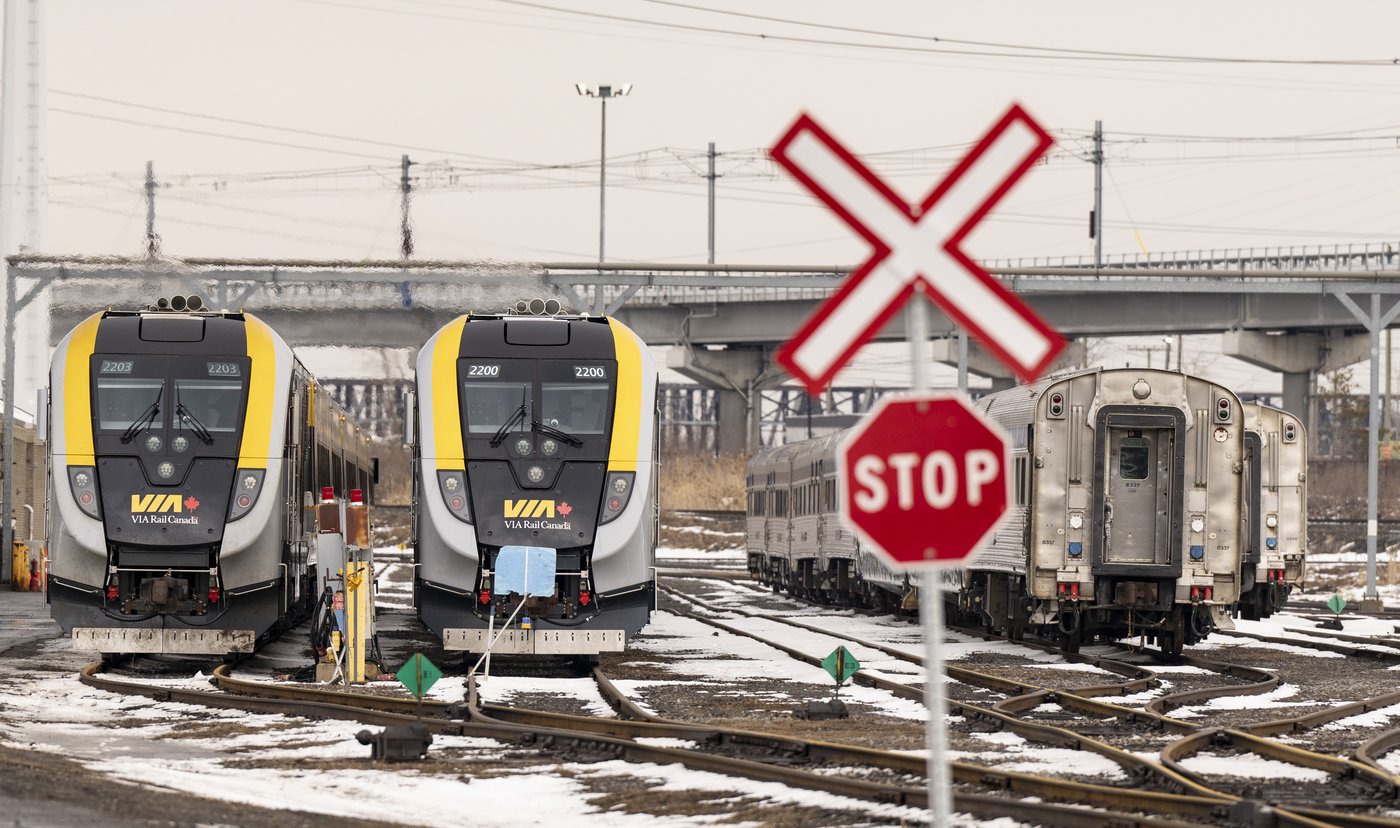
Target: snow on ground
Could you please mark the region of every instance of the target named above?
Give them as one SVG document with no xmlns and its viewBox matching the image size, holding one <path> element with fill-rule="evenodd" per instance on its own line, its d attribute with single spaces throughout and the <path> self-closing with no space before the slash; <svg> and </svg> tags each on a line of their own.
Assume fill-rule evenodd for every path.
<svg viewBox="0 0 1400 828">
<path fill-rule="evenodd" d="M 437 774 L 430 764 L 404 767 L 368 765 L 368 748 L 355 740 L 360 724 L 219 710 L 105 693 L 58 674 L 31 681 L 11 681 L 0 688 L 0 703 L 10 720 L 0 730 L 0 744 L 25 750 L 62 753 L 94 771 L 137 784 L 265 807 L 283 806 L 325 815 L 400 822 L 404 824 L 491 828 L 562 823 L 605 824 L 623 826 L 708 826 L 728 818 L 731 808 L 719 816 L 650 815 L 599 810 L 587 782 L 613 777 L 663 790 L 699 792 L 721 803 L 767 802 L 853 811 L 892 820 L 920 821 L 927 817 L 920 809 L 878 804 L 667 766 L 612 762 L 592 764 L 561 763 L 519 768 L 495 762 L 518 749 L 486 739 L 436 735 L 429 755 L 441 761 L 458 760 Z M 485 683 L 490 692 L 504 697 L 522 687 L 495 676 Z M 461 680 L 442 679 L 432 695 L 461 696 Z M 196 673 L 184 679 L 163 679 L 160 684 L 206 687 L 207 677 Z M 479 762 L 494 773 L 463 775 L 461 761 Z M 51 644 L 55 663 L 70 653 L 66 641 Z M 364 768 L 342 767 L 353 760 L 365 760 Z M 595 695 L 574 687 L 569 691 L 582 698 Z"/>
<path fill-rule="evenodd" d="M 1325 782 L 1331 777 L 1327 772 L 1269 759 L 1250 753 L 1224 755 L 1202 752 L 1185 759 L 1182 764 L 1189 770 L 1207 776 L 1223 776 L 1254 779 L 1289 779 L 1308 782 Z"/>
<path fill-rule="evenodd" d="M 1072 767 L 1077 775 L 1100 776 L 1108 780 L 1123 780 L 1127 778 L 1121 766 L 1106 757 L 1087 751 L 1047 747 L 1034 744 L 1013 733 L 999 731 L 988 733 L 973 733 L 969 735 L 988 744 L 988 751 L 970 751 L 954 750 L 948 752 L 949 761 L 965 761 L 980 764 L 992 764 L 1000 771 L 1062 775 L 1066 767 Z M 1009 761 L 1007 757 L 1016 757 Z"/>
<path fill-rule="evenodd" d="M 580 701 L 587 715 L 610 718 L 615 716 L 615 712 L 600 694 L 597 684 L 591 677 L 572 679 L 551 678 L 546 684 L 533 677 L 479 676 L 477 684 L 479 700 L 487 703 L 508 704 L 516 695 L 539 695 L 546 688 L 549 693 L 562 697 L 573 697 Z"/>
<path fill-rule="evenodd" d="M 729 564 L 740 563 L 747 565 L 747 552 L 741 548 L 711 551 L 689 548 L 657 547 L 656 552 L 656 558 L 658 562 L 674 563 L 679 562 L 693 563 L 700 561 L 711 563 Z"/>
<path fill-rule="evenodd" d="M 653 654 L 666 656 L 668 661 L 657 665 L 658 678 L 668 680 L 689 676 L 698 677 L 693 684 L 698 688 L 722 685 L 733 689 L 725 691 L 752 696 L 753 691 L 744 689 L 744 683 L 790 682 L 795 685 L 791 694 L 781 691 L 767 691 L 770 697 L 800 702 L 810 694 L 810 685 L 833 686 L 832 678 L 823 668 L 802 663 L 768 645 L 706 625 L 698 621 L 662 611 L 654 613 L 644 636 L 629 644 L 629 652 L 638 658 L 633 664 L 647 664 L 646 655 Z M 899 698 L 879 689 L 847 684 L 840 692 L 845 701 L 868 705 L 885 715 L 919 721 L 927 720 L 923 704 Z M 823 657 L 844 640 L 792 628 L 782 628 L 783 643 Z M 625 688 L 642 686 L 636 682 L 617 682 Z M 861 653 L 851 648 L 864 665 Z M 875 661 L 885 657 L 875 652 Z"/>
</svg>

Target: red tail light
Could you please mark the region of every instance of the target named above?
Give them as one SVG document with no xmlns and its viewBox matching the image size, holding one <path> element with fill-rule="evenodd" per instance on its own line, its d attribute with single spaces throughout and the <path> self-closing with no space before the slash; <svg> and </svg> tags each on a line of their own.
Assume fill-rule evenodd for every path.
<svg viewBox="0 0 1400 828">
<path fill-rule="evenodd" d="M 107 601 L 116 601 L 119 595 L 118 587 L 114 586 L 109 586 L 106 592 Z"/>
<path fill-rule="evenodd" d="M 1069 585 L 1070 594 L 1073 599 L 1079 599 L 1079 588 L 1080 586 L 1078 582 L 1074 582 Z"/>
<path fill-rule="evenodd" d="M 1213 587 L 1208 586 L 1204 588 L 1204 599 L 1208 602 L 1212 600 L 1213 592 Z"/>
<path fill-rule="evenodd" d="M 489 604 L 491 599 L 491 594 L 489 590 L 482 589 L 479 593 L 478 600 L 483 605 Z"/>
<path fill-rule="evenodd" d="M 351 504 L 359 505 L 363 503 L 363 493 L 361 489 L 352 489 L 350 492 L 350 500 Z"/>
<path fill-rule="evenodd" d="M 1066 583 L 1061 582 L 1057 584 L 1057 595 L 1063 596 L 1066 593 L 1067 585 Z"/>
<path fill-rule="evenodd" d="M 1200 599 L 1200 587 L 1196 586 L 1192 586 L 1190 590 L 1190 598 L 1192 601 L 1196 601 Z"/>
<path fill-rule="evenodd" d="M 330 502 L 334 500 L 334 488 L 329 486 L 327 487 L 322 487 L 321 492 L 321 498 L 322 502 Z"/>
<path fill-rule="evenodd" d="M 220 596 L 220 590 L 216 587 L 211 587 L 208 592 L 208 599 L 211 604 L 218 603 Z"/>
<path fill-rule="evenodd" d="M 592 600 L 590 592 L 586 591 L 581 591 L 579 595 L 579 604 L 582 606 L 588 606 Z"/>
</svg>

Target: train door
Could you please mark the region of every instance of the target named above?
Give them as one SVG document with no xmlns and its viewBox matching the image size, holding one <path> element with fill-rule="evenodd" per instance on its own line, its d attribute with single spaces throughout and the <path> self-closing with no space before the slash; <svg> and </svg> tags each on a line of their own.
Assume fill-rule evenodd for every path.
<svg viewBox="0 0 1400 828">
<path fill-rule="evenodd" d="M 1262 524 L 1262 505 L 1261 498 L 1263 486 L 1262 467 L 1262 444 L 1260 433 L 1248 430 L 1245 434 L 1245 455 L 1243 467 L 1244 477 L 1243 484 L 1247 502 L 1245 525 L 1242 532 L 1243 548 L 1240 589 L 1242 594 L 1253 587 L 1257 568 L 1261 558 L 1260 528 Z"/>
<path fill-rule="evenodd" d="M 1102 421 L 1097 435 L 1101 446 L 1098 469 L 1101 486 L 1099 560 L 1108 567 L 1121 566 L 1126 568 L 1180 566 L 1172 554 L 1181 536 L 1172 527 L 1179 522 L 1180 502 L 1179 495 L 1182 459 L 1178 445 L 1179 424 L 1169 415 L 1108 415 Z"/>
</svg>

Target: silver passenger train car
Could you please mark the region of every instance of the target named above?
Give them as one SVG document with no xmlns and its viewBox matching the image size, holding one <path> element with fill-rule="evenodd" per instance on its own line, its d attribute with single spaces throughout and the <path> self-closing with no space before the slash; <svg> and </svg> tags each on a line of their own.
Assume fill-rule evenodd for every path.
<svg viewBox="0 0 1400 828">
<path fill-rule="evenodd" d="M 1014 498 L 1008 519 L 962 570 L 941 579 L 955 613 L 1016 637 L 1028 630 L 1058 637 L 1071 648 L 1087 638 L 1145 634 L 1171 653 L 1204 637 L 1214 626 L 1230 627 L 1231 608 L 1239 597 L 1243 542 L 1245 434 L 1241 401 L 1225 387 L 1172 371 L 1091 370 L 985 396 L 976 405 L 1010 435 Z M 839 527 L 834 450 L 844 434 L 758 452 L 749 465 L 749 571 L 762 582 L 816 600 L 886 609 L 916 605 L 910 578 L 890 570 Z"/>
<path fill-rule="evenodd" d="M 1246 427 L 1247 529 L 1241 573 L 1241 596 L 1238 607 L 1240 616 L 1251 619 L 1267 618 L 1285 603 L 1291 590 L 1301 585 L 1304 578 L 1307 547 L 1307 435 L 1300 421 L 1288 412 L 1256 402 L 1244 404 Z"/>
<path fill-rule="evenodd" d="M 57 345 L 51 368 L 48 601 L 53 619 L 72 634 L 76 646 L 105 653 L 225 654 L 251 651 L 259 640 L 306 617 L 315 601 L 314 512 L 302 505 L 327 486 L 342 498 L 357 488 L 369 499 L 374 477 L 368 439 L 334 406 L 278 334 L 250 314 L 199 311 L 198 299 L 180 297 L 156 311 L 106 311 L 85 319 Z"/>
<path fill-rule="evenodd" d="M 444 326 L 422 349 L 417 363 L 414 516 L 416 565 L 415 602 L 421 619 L 451 649 L 481 654 L 500 628 L 507 628 L 492 647 L 493 653 L 590 655 L 619 649 L 648 622 L 655 600 L 655 554 L 659 516 L 657 501 L 657 373 L 645 342 L 615 319 L 559 316 L 466 315 Z M 550 575 L 542 586 L 519 571 L 523 559 Z"/>
</svg>

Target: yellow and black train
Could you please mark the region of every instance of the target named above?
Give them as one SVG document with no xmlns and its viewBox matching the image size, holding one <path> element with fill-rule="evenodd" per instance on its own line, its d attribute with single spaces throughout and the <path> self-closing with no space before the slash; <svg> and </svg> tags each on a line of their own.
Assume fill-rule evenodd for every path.
<svg viewBox="0 0 1400 828">
<path fill-rule="evenodd" d="M 52 616 L 81 647 L 107 653 L 226 653 L 251 651 L 259 641 L 307 615 L 315 601 L 313 497 L 328 486 L 340 498 L 359 488 L 368 501 L 375 479 L 369 441 L 329 400 L 280 336 L 251 314 L 201 311 L 198 298 L 181 298 L 144 311 L 106 311 L 85 319 L 58 344 L 51 368 L 48 599 Z"/>
<path fill-rule="evenodd" d="M 495 315 L 463 315 L 439 330 L 419 353 L 416 384 L 415 495 L 416 604 L 421 618 L 452 649 L 480 653 L 501 629 L 493 653 L 590 655 L 620 648 L 647 623 L 655 600 L 654 555 L 657 535 L 656 370 L 643 340 L 613 318 Z"/>
</svg>

